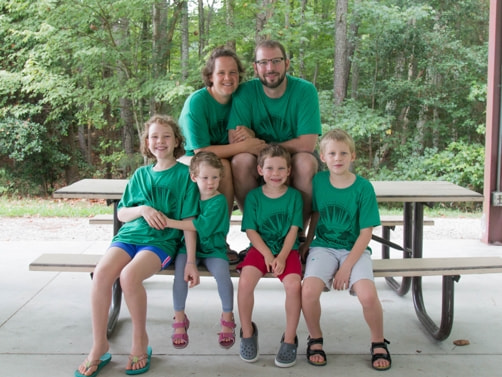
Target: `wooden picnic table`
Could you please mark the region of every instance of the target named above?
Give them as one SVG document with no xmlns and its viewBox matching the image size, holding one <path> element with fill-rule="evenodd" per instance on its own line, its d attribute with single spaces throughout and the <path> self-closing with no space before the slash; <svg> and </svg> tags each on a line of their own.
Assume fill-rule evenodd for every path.
<svg viewBox="0 0 502 377">
<path fill-rule="evenodd" d="M 403 203 L 403 242 L 402 246 L 404 258 L 423 258 L 424 206 L 431 206 L 435 203 L 466 202 L 483 202 L 483 196 L 476 192 L 449 182 L 441 181 L 372 181 L 378 202 L 386 202 Z M 449 335 L 453 321 L 453 304 L 454 282 L 458 280 L 458 276 L 443 276 L 443 307 L 441 317 L 441 323 L 439 327 L 428 315 L 424 304 L 422 288 L 422 275 L 412 277 L 402 277 L 401 282 L 397 282 L 393 277 L 386 277 L 388 285 L 399 295 L 405 295 L 411 287 L 416 314 L 419 319 L 433 337 L 437 339 L 444 339 Z M 117 218 L 117 206 L 128 180 L 120 179 L 84 179 L 57 190 L 54 194 L 54 198 L 74 198 L 105 199 L 114 206 L 114 235 L 121 225 Z M 109 329 L 114 327 L 120 309 L 121 291 L 118 280 L 114 286 L 114 297 L 110 316 Z M 389 258 L 388 250 L 382 257 Z"/>
</svg>

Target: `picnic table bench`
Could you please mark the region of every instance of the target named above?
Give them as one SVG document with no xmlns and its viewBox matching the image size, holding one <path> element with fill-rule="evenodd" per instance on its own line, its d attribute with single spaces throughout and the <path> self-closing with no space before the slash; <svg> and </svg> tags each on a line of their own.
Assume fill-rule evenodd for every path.
<svg viewBox="0 0 502 377">
<path fill-rule="evenodd" d="M 391 277 L 402 276 L 407 277 L 442 276 L 442 301 L 441 318 L 439 326 L 427 315 L 423 300 L 418 303 L 422 310 L 417 311 L 418 318 L 435 339 L 440 340 L 446 339 L 450 333 L 453 324 L 454 292 L 454 282 L 458 282 L 462 274 L 477 274 L 498 273 L 502 272 L 502 257 L 460 257 L 456 258 L 449 257 L 445 258 L 417 258 L 395 259 L 373 259 L 373 265 L 374 277 Z M 42 254 L 28 266 L 31 271 L 83 272 L 92 273 L 102 254 L 65 254 Z M 114 293 L 109 314 L 108 331 L 108 337 L 111 335 L 118 319 L 121 303 L 121 292 L 118 288 Z M 167 269 L 157 272 L 162 275 L 173 275 L 174 267 L 172 263 Z M 199 266 L 200 276 L 210 276 L 209 272 L 203 266 Z M 234 265 L 230 265 L 231 277 L 239 277 Z M 273 274 L 266 274 L 265 277 L 273 277 Z"/>
<path fill-rule="evenodd" d="M 372 181 L 378 202 L 396 202 L 403 203 L 403 214 L 399 224 L 403 224 L 403 243 L 399 245 L 389 240 L 390 225 L 382 227 L 382 237 L 372 236 L 380 243 L 383 239 L 382 260 L 375 260 L 374 276 L 384 276 L 389 286 L 399 295 L 404 295 L 412 288 L 413 300 L 417 316 L 431 336 L 438 340 L 444 340 L 449 336 L 453 322 L 454 282 L 458 280 L 461 274 L 497 273 L 502 271 L 501 258 L 423 258 L 423 231 L 427 221 L 424 217 L 424 206 L 430 206 L 439 202 L 479 202 L 484 199 L 481 194 L 448 182 L 440 181 Z M 116 233 L 121 226 L 117 218 L 117 206 L 128 180 L 106 179 L 84 179 L 54 192 L 54 198 L 74 198 L 105 199 L 113 205 L 113 232 Z M 438 275 L 443 277 L 442 313 L 439 327 L 429 316 L 424 305 L 422 286 L 422 276 Z M 72 266 L 64 255 L 56 255 L 47 263 L 46 257 L 42 256 L 31 264 L 29 269 L 60 271 L 84 269 L 91 270 L 97 261 L 83 261 L 84 266 L 80 265 Z M 114 286 L 114 303 L 120 303 L 121 295 L 120 282 L 117 280 Z M 403 252 L 402 259 L 390 259 L 389 248 L 395 248 Z M 109 325 L 114 323 L 111 315 Z M 401 277 L 401 282 L 396 281 L 396 277 Z M 173 272 L 168 269 L 164 274 Z"/>
</svg>

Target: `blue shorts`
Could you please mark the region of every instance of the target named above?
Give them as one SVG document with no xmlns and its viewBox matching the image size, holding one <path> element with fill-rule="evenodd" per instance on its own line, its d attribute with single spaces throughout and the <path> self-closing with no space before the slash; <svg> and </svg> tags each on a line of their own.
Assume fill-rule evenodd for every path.
<svg viewBox="0 0 502 377">
<path fill-rule="evenodd" d="M 158 256 L 161 262 L 161 269 L 165 269 L 172 262 L 172 258 L 166 252 L 159 248 L 155 246 L 147 245 L 138 245 L 120 242 L 112 242 L 110 247 L 115 247 L 119 248 L 123 250 L 132 258 L 138 253 L 144 250 L 147 250 L 152 252 Z"/>
<path fill-rule="evenodd" d="M 310 277 L 316 277 L 322 280 L 325 285 L 325 290 L 329 291 L 332 287 L 334 275 L 350 253 L 348 250 L 339 250 L 331 248 L 319 247 L 313 247 L 310 250 L 307 258 L 304 279 Z M 359 259 L 354 265 L 351 272 L 349 282 L 349 292 L 354 295 L 352 288 L 353 284 L 360 280 L 365 279 L 374 281 L 372 262 L 370 251 L 365 250 Z"/>
</svg>

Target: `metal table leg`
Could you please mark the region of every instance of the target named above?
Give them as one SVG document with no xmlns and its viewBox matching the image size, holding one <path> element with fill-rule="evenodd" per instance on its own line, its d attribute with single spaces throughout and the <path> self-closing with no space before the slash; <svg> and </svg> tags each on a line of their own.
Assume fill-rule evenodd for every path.
<svg viewBox="0 0 502 377">
<path fill-rule="evenodd" d="M 461 276 L 443 276 L 442 287 L 442 299 L 441 318 L 439 326 L 431 319 L 426 310 L 423 298 L 422 281 L 422 277 L 412 277 L 412 292 L 415 309 L 418 318 L 432 337 L 438 340 L 443 340 L 448 337 L 452 329 L 454 313 L 454 282 L 458 281 Z M 413 258 L 423 258 L 423 223 L 424 203 L 414 203 L 413 220 L 414 225 L 413 230 Z"/>
<path fill-rule="evenodd" d="M 112 298 L 111 307 L 110 305 L 109 314 L 107 328 L 107 337 L 110 338 L 118 321 L 121 305 L 122 295 L 122 291 L 119 279 L 117 279 L 113 285 Z"/>
<path fill-rule="evenodd" d="M 409 249 L 412 244 L 413 224 L 413 208 L 411 203 L 404 203 L 404 211 L 403 215 L 404 219 L 403 232 L 403 249 Z M 410 289 L 411 283 L 411 277 L 402 277 L 400 284 L 396 279 L 392 277 L 386 277 L 386 282 L 399 296 L 403 296 L 407 294 Z M 382 246 L 382 258 L 387 259 L 389 258 L 388 249 L 386 254 L 384 253 L 384 249 Z M 403 253 L 403 258 L 409 258 L 412 256 L 404 250 Z M 383 238 L 390 238 L 390 234 L 383 234 Z M 386 232 L 390 232 L 388 228 Z"/>
<path fill-rule="evenodd" d="M 423 298 L 422 283 L 422 277 L 413 277 L 413 289 L 412 287 L 414 305 L 417 316 L 420 321 L 432 337 L 440 341 L 444 340 L 450 335 L 453 324 L 454 314 L 454 283 L 459 280 L 460 276 L 443 276 L 442 289 L 442 297 L 441 318 L 439 326 L 431 319 L 426 310 Z"/>
</svg>

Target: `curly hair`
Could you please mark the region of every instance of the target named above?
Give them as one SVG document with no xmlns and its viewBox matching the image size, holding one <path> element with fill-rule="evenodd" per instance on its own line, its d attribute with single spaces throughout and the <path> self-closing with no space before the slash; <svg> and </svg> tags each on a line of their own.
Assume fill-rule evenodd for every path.
<svg viewBox="0 0 502 377">
<path fill-rule="evenodd" d="M 206 87 L 211 87 L 213 84 L 211 78 L 215 68 L 215 62 L 217 58 L 224 57 L 230 57 L 234 59 L 236 63 L 239 74 L 239 83 L 241 83 L 243 79 L 245 70 L 238 56 L 233 50 L 220 46 L 213 50 L 202 71 L 202 78 L 204 83 Z"/>
<path fill-rule="evenodd" d="M 185 142 L 182 132 L 179 126 L 175 120 L 171 116 L 166 115 L 154 114 L 144 125 L 144 130 L 141 137 L 141 145 L 140 149 L 142 154 L 148 158 L 155 158 L 148 147 L 147 139 L 148 139 L 150 127 L 151 125 L 156 124 L 162 125 L 167 127 L 171 127 L 175 138 L 178 142 L 178 146 L 174 150 L 173 154 L 176 159 L 180 157 L 185 154 L 184 144 Z"/>
</svg>

